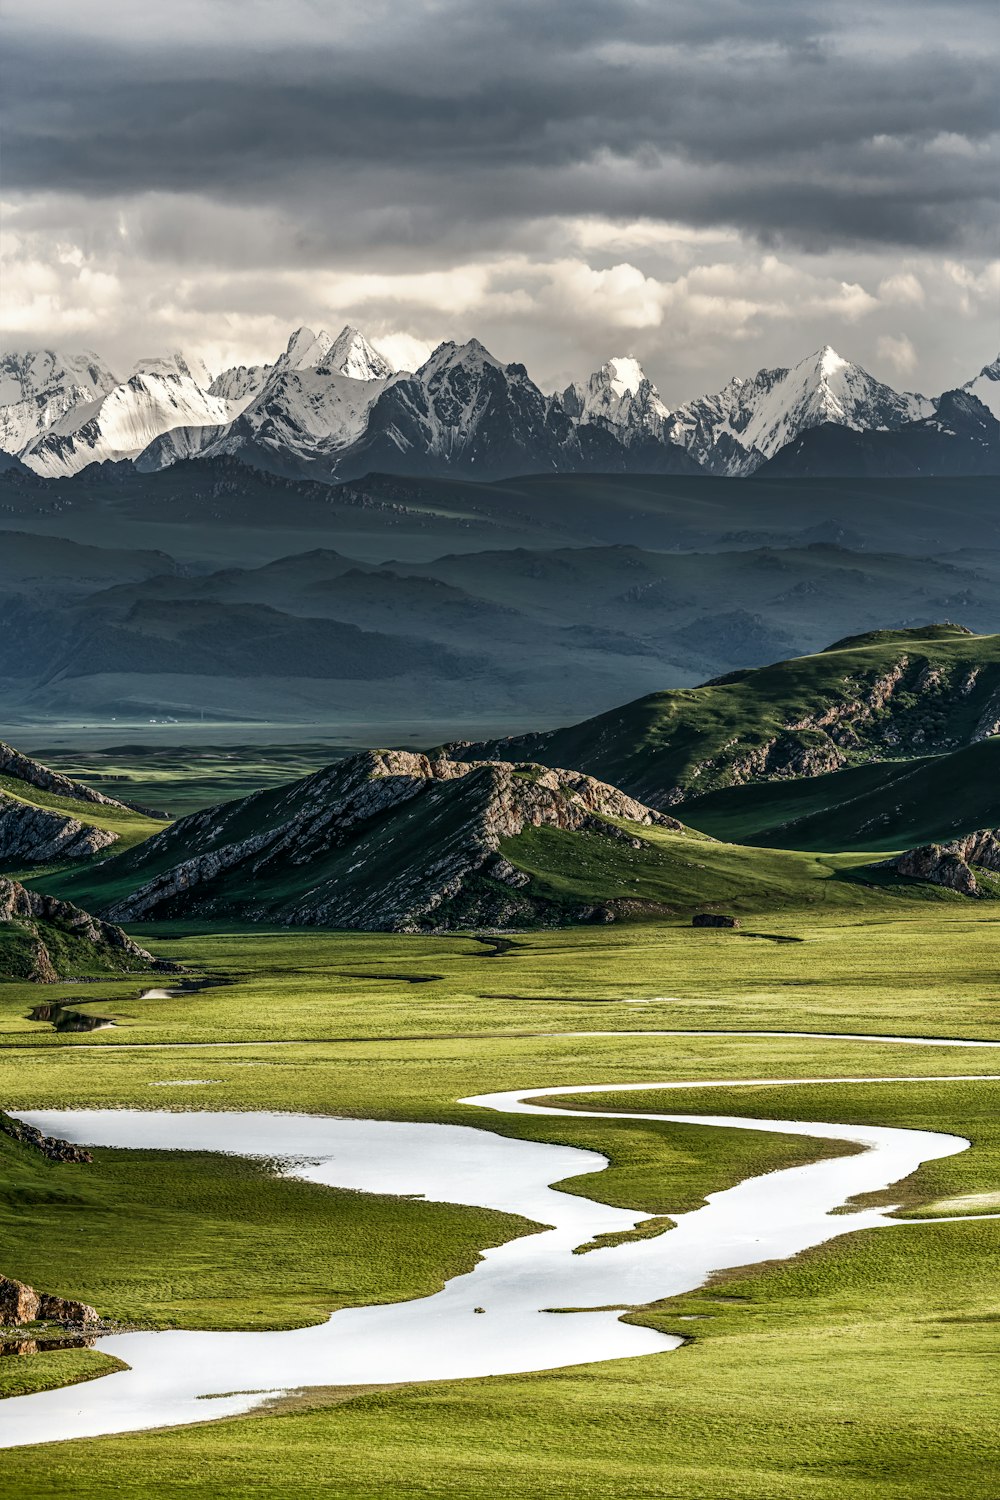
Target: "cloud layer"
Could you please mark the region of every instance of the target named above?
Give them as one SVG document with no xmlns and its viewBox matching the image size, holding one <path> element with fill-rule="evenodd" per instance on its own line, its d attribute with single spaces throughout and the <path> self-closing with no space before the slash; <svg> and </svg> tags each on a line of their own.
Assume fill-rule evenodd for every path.
<svg viewBox="0 0 1000 1500">
<path fill-rule="evenodd" d="M 548 384 L 626 346 L 644 358 L 675 400 L 749 365 L 787 361 L 828 338 L 888 376 L 919 370 L 929 388 L 966 377 L 993 352 L 983 330 L 997 286 L 988 261 L 996 223 L 995 9 L 971 0 L 948 6 L 876 0 L 871 4 L 661 0 L 426 0 L 358 6 L 309 0 L 178 0 L 167 10 L 88 0 L 8 0 L 6 28 L 6 323 L 16 341 L 91 342 L 121 358 L 178 339 L 214 358 L 270 356 L 288 321 L 362 321 L 377 336 L 423 342 L 475 332 Z"/>
</svg>

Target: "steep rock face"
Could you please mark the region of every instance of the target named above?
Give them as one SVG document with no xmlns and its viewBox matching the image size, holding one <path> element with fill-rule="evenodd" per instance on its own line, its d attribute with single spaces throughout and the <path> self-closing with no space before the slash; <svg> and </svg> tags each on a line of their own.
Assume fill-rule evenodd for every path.
<svg viewBox="0 0 1000 1500">
<path fill-rule="evenodd" d="M 0 775 L 12 777 L 28 785 L 51 792 L 61 797 L 112 807 L 123 808 L 127 805 L 117 801 L 88 786 L 51 769 L 21 753 L 8 744 L 0 741 Z"/>
<path fill-rule="evenodd" d="M 585 774 L 527 765 L 462 763 L 399 751 L 367 752 L 295 784 L 280 796 L 262 795 L 191 816 L 116 862 L 116 879 L 131 869 L 137 879 L 153 867 L 156 873 L 108 911 L 119 920 L 182 912 L 239 912 L 260 920 L 374 930 L 414 931 L 461 923 L 461 898 L 469 881 L 482 876 L 496 888 L 524 888 L 529 878 L 503 858 L 501 843 L 532 825 L 622 835 L 612 819 L 678 828 L 680 824 Z M 257 828 L 240 839 L 230 839 L 232 832 Z"/>
<path fill-rule="evenodd" d="M 815 477 L 889 477 L 931 475 L 986 475 L 1000 473 L 1000 423 L 986 405 L 967 389 L 944 392 L 931 415 L 890 428 L 862 430 L 827 421 L 798 434 L 757 470 L 759 479 Z"/>
<path fill-rule="evenodd" d="M 637 360 L 630 357 L 617 357 L 609 360 L 583 384 L 574 384 L 564 391 L 560 399 L 565 410 L 578 422 L 590 423 L 610 430 L 628 446 L 648 440 L 663 441 L 669 410 Z"/>
<path fill-rule="evenodd" d="M 177 966 L 156 959 L 132 940 L 121 928 L 96 918 L 76 906 L 28 889 L 15 881 L 0 876 L 0 927 L 22 937 L 31 949 L 34 960 L 34 973 L 12 973 L 6 977 L 21 977 L 48 982 L 68 976 L 60 971 L 61 963 L 83 954 L 98 967 L 113 970 L 174 970 Z"/>
<path fill-rule="evenodd" d="M 475 339 L 463 346 L 443 343 L 414 375 L 395 378 L 373 403 L 363 438 L 342 456 L 339 466 L 340 477 L 349 478 L 371 471 L 422 473 L 466 472 L 487 480 L 516 473 L 558 469 L 565 444 L 572 441 L 573 423 L 563 410 L 549 402 L 520 365 L 502 365 Z"/>
<path fill-rule="evenodd" d="M 983 367 L 978 376 L 966 383 L 961 389 L 984 405 L 996 418 L 1000 421 L 1000 355 L 998 358 Z"/>
<path fill-rule="evenodd" d="M 117 842 L 119 836 L 112 831 L 93 826 L 54 810 L 31 806 L 0 790 L 0 859 L 40 863 L 56 860 L 88 857 Z"/>
<path fill-rule="evenodd" d="M 982 829 L 947 843 L 923 845 L 878 863 L 874 868 L 891 870 L 902 876 L 943 886 L 968 896 L 977 897 L 985 894 L 976 878 L 976 869 L 1000 874 L 1000 829 Z"/>
<path fill-rule="evenodd" d="M 136 458 L 161 434 L 178 427 L 212 427 L 228 423 L 234 414 L 228 402 L 201 389 L 189 375 L 173 374 L 137 373 L 94 402 L 75 406 L 22 453 L 22 462 L 42 477 L 57 478 L 75 474 L 92 463 Z"/>
<path fill-rule="evenodd" d="M 276 472 L 293 472 L 316 465 L 331 470 L 337 454 L 363 435 L 371 407 L 395 371 L 355 328 L 346 326 L 335 340 L 327 332 L 301 328 L 291 335 L 286 350 L 272 366 L 238 367 L 224 372 L 210 385 L 210 393 L 229 402 L 232 408 L 229 425 L 177 426 L 157 437 L 135 460 L 143 472 L 164 468 L 181 459 L 193 457 L 243 456 Z"/>
</svg>

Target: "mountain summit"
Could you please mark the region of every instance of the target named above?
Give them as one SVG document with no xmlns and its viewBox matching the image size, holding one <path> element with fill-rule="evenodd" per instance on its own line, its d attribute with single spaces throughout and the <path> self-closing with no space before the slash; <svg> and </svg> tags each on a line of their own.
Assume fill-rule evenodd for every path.
<svg viewBox="0 0 1000 1500">
<path fill-rule="evenodd" d="M 748 379 L 735 379 L 716 395 L 702 397 L 674 411 L 669 434 L 712 472 L 733 475 L 747 475 L 806 430 L 829 423 L 857 430 L 893 429 L 931 414 L 935 404 L 923 396 L 896 392 L 826 345 L 790 369 L 764 369 Z"/>
<path fill-rule="evenodd" d="M 229 367 L 212 380 L 201 361 L 181 353 L 144 358 L 123 382 L 92 354 L 66 355 L 50 351 L 8 355 L 0 368 L 0 445 L 44 478 L 66 477 L 93 463 L 130 459 L 147 472 L 193 457 L 233 456 L 269 472 L 331 481 L 356 479 L 370 472 L 492 480 L 533 473 L 683 473 L 746 477 L 773 463 L 768 477 L 830 474 L 990 474 L 1000 469 L 1000 360 L 989 365 L 965 385 L 934 400 L 888 386 L 826 345 L 792 367 L 762 369 L 671 411 L 634 355 L 615 355 L 586 379 L 555 395 L 544 394 L 520 363 L 503 363 L 474 338 L 463 344 L 445 342 L 413 373 L 397 372 L 356 327 L 347 324 L 335 338 L 324 329 L 296 328 L 273 364 Z"/>
</svg>

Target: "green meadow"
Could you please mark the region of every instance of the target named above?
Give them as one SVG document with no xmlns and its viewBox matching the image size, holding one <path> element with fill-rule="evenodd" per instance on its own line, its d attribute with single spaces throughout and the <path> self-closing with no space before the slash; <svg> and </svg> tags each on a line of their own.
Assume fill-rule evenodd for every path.
<svg viewBox="0 0 1000 1500">
<path fill-rule="evenodd" d="M 26 1017 L 38 985 L 0 985 L 0 1094 L 9 1109 L 128 1105 L 150 1108 L 270 1109 L 463 1123 L 602 1151 L 609 1169 L 567 1181 L 565 1188 L 666 1219 L 745 1177 L 853 1148 L 794 1136 L 601 1117 L 621 1101 L 586 1091 L 596 1083 L 649 1082 L 628 1109 L 887 1124 L 948 1131 L 972 1140 L 972 1149 L 925 1167 L 885 1196 L 901 1223 L 842 1237 L 797 1259 L 730 1275 L 686 1296 L 629 1314 L 688 1339 L 676 1352 L 534 1375 L 366 1390 L 303 1390 L 256 1415 L 177 1430 L 43 1446 L 4 1454 L 4 1496 L 182 1496 L 205 1486 L 233 1495 L 602 1497 L 689 1500 L 989 1500 L 1000 1464 L 996 1274 L 1000 1220 L 963 1221 L 1000 1189 L 999 1055 L 989 1049 L 902 1046 L 892 1036 L 1000 1038 L 1000 975 L 993 904 L 914 900 L 869 890 L 859 904 L 762 902 L 737 931 L 696 931 L 680 919 L 514 934 L 506 944 L 464 936 L 400 936 L 243 928 L 213 933 L 194 923 L 131 928 L 138 940 L 216 985 L 151 999 L 136 976 L 44 989 L 116 1020 L 113 1029 L 68 1037 Z M 99 1150 L 91 1167 L 44 1164 L 11 1144 L 0 1155 L 0 1205 L 5 1271 L 95 1303 L 106 1317 L 143 1326 L 286 1327 L 319 1320 L 336 1307 L 426 1294 L 528 1224 L 487 1210 L 344 1192 L 279 1177 L 271 1166 L 205 1154 Z M 495 1116 L 457 1101 L 475 1092 L 577 1085 L 592 1119 Z M 79 1378 L 92 1350 L 3 1361 L 19 1369 L 73 1356 L 64 1379 Z M 701 1029 L 710 1036 L 601 1036 L 601 1032 Z M 823 1031 L 877 1034 L 884 1042 L 821 1040 Z M 952 1215 L 954 1223 L 914 1223 L 923 1213 Z M 808 1035 L 737 1037 L 739 1029 Z"/>
</svg>

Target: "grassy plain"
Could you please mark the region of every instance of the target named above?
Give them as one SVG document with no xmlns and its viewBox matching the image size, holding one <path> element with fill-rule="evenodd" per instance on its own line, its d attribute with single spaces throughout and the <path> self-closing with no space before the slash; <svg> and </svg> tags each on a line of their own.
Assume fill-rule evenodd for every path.
<svg viewBox="0 0 1000 1500">
<path fill-rule="evenodd" d="M 631 1095 L 628 1108 L 912 1125 L 965 1135 L 973 1149 L 924 1168 L 888 1198 L 906 1214 L 953 1212 L 1000 1188 L 997 1052 L 893 1043 L 893 1035 L 1000 1039 L 998 922 L 989 903 L 907 900 L 876 890 L 797 906 L 763 880 L 739 932 L 696 931 L 678 920 L 517 934 L 507 947 L 461 935 L 434 937 L 163 925 L 131 929 L 153 951 L 225 984 L 146 1000 L 135 977 L 44 990 L 115 1018 L 114 1029 L 69 1038 L 26 1018 L 38 985 L 0 985 L 0 1097 L 11 1110 L 75 1105 L 289 1110 L 470 1124 L 601 1150 L 612 1165 L 565 1188 L 669 1217 L 738 1179 L 842 1149 L 797 1137 L 601 1118 L 616 1099 L 593 1096 L 593 1119 L 491 1116 L 459 1099 L 499 1088 L 688 1081 L 692 1086 Z M 765 1267 L 637 1314 L 690 1340 L 677 1352 L 544 1374 L 362 1392 L 305 1391 L 264 1415 L 179 1430 L 45 1446 L 4 1454 L 4 1497 L 250 1495 L 268 1497 L 507 1497 L 536 1500 L 995 1500 L 1000 1456 L 995 1370 L 1000 1220 L 891 1227 L 844 1237 L 791 1263 Z M 337 1305 L 420 1295 L 523 1226 L 501 1214 L 336 1191 L 277 1178 L 268 1166 L 199 1154 L 99 1151 L 92 1167 L 33 1167 L 27 1184 L 2 1157 L 0 1199 L 5 1271 L 91 1301 L 114 1316 L 189 1327 L 287 1326 L 319 1319 Z M 830 1030 L 886 1036 L 884 1043 L 820 1039 Z M 737 1037 L 737 1030 L 804 1031 L 806 1036 Z M 728 1089 L 697 1086 L 718 1079 L 773 1081 Z M 837 1083 L 850 1077 L 927 1079 L 911 1083 Z M 641 1035 L 656 1030 L 709 1030 L 709 1036 Z M 852 886 L 818 875 L 816 892 Z"/>
<path fill-rule="evenodd" d="M 100 1377 L 126 1367 L 116 1358 L 91 1349 L 48 1350 L 30 1355 L 5 1357 L 0 1362 L 0 1399 L 31 1394 Z"/>
<path fill-rule="evenodd" d="M 328 741 L 312 744 L 204 745 L 196 749 L 135 743 L 102 749 L 41 749 L 36 758 L 64 774 L 92 785 L 106 795 L 168 812 L 177 818 L 199 809 L 297 779 L 350 752 L 350 748 Z"/>
</svg>

